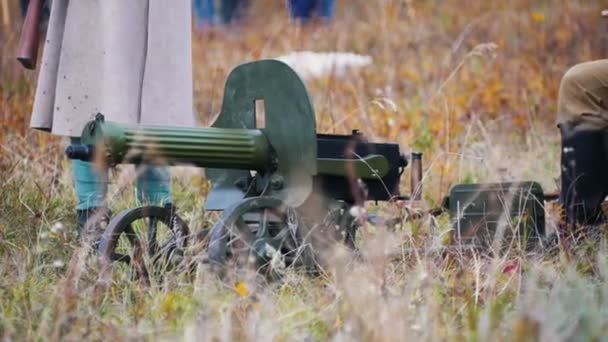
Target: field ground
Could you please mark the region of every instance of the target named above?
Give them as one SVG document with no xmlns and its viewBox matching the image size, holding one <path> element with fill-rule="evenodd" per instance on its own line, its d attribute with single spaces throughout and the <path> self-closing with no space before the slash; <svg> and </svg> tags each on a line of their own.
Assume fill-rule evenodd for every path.
<svg viewBox="0 0 608 342">
<path fill-rule="evenodd" d="M 62 155 L 63 140 L 27 129 L 36 75 L 19 69 L 12 57 L 18 35 L 16 27 L 0 31 L 0 301 L 0 336 L 5 340 L 158 339 L 215 340 L 443 340 L 600 340 L 608 334 L 608 267 L 605 235 L 600 234 L 575 244 L 563 243 L 551 250 L 527 253 L 516 245 L 503 252 L 466 253 L 444 257 L 449 227 L 447 216 L 432 224 L 429 218 L 398 226 L 394 232 L 372 224 L 364 229 L 360 245 L 364 260 L 354 260 L 347 254 L 336 250 L 327 274 L 316 278 L 288 271 L 282 281 L 257 288 L 222 284 L 201 266 L 193 280 L 181 275 L 167 279 L 163 286 L 144 288 L 135 283 L 121 283 L 101 292 L 96 284 L 98 270 L 94 259 L 80 249 L 75 238 L 75 203 L 69 164 Z M 279 1 L 258 0 L 241 26 L 212 28 L 194 35 L 195 99 L 202 124 L 206 125 L 219 109 L 225 76 L 234 66 L 245 61 L 278 56 L 295 50 L 348 51 L 371 56 L 374 64 L 337 78 L 331 75 L 306 81 L 316 109 L 318 131 L 344 133 L 358 127 L 375 141 L 397 141 L 404 150 L 425 152 L 424 207 L 437 205 L 455 183 L 530 179 L 539 181 L 547 191 L 557 190 L 559 143 L 554 122 L 559 79 L 571 64 L 606 56 L 607 24 L 599 17 L 600 6 L 592 1 L 462 1 L 356 0 L 339 2 L 336 21 L 327 25 L 291 26 Z M 209 185 L 199 174 L 175 173 L 174 196 L 181 215 L 198 231 L 212 224 L 217 216 L 201 211 Z M 113 178 L 110 206 L 114 213 L 135 204 L 129 171 Z M 367 210 L 388 217 L 399 213 L 400 208 L 370 204 Z M 389 259 L 384 251 L 401 250 L 401 257 Z M 547 230 L 555 230 L 551 219 Z"/>
</svg>

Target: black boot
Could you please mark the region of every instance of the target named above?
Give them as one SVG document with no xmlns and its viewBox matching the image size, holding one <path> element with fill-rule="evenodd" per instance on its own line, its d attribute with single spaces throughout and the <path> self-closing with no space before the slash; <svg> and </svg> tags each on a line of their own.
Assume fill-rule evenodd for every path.
<svg viewBox="0 0 608 342">
<path fill-rule="evenodd" d="M 112 213 L 106 208 L 87 208 L 89 209 L 77 210 L 77 228 L 78 240 L 82 242 L 89 242 L 93 248 L 96 248 L 110 219 Z"/>
<path fill-rule="evenodd" d="M 174 218 L 176 214 L 177 208 L 171 203 L 164 204 L 164 208 L 168 214 L 169 218 L 168 224 L 170 229 L 173 230 Z M 153 242 L 156 238 L 156 233 L 158 224 L 157 220 L 148 220 L 148 239 Z M 151 243 L 153 244 L 151 247 L 152 250 L 156 249 L 158 246 L 154 245 L 154 242 Z"/>
<path fill-rule="evenodd" d="M 173 217 L 176 213 L 177 209 L 172 203 L 168 203 L 164 205 L 164 208 L 169 212 L 171 217 Z"/>
<path fill-rule="evenodd" d="M 605 219 L 602 210 L 601 204 L 608 193 L 608 133 L 602 130 L 594 131 L 582 131 L 574 132 L 561 124 L 562 143 L 561 160 L 561 185 L 560 202 L 563 206 L 566 224 L 572 228 L 578 228 L 578 226 L 595 225 L 602 223 Z"/>
</svg>

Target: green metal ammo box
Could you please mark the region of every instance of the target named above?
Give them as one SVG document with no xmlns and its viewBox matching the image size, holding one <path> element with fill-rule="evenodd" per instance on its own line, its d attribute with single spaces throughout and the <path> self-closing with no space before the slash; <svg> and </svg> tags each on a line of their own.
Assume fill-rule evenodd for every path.
<svg viewBox="0 0 608 342">
<path fill-rule="evenodd" d="M 453 242 L 485 247 L 490 246 L 495 239 L 499 239 L 509 242 L 515 237 L 525 246 L 532 244 L 544 236 L 545 231 L 544 198 L 543 190 L 540 184 L 536 182 L 515 182 L 511 183 L 461 184 L 455 186 L 451 189 L 447 205 L 450 211 L 453 228 Z"/>
</svg>

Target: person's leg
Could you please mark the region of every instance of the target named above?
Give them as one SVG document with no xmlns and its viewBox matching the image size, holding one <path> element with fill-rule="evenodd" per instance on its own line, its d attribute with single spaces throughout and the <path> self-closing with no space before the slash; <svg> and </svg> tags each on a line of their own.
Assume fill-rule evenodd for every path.
<svg viewBox="0 0 608 342">
<path fill-rule="evenodd" d="M 243 14 L 248 6 L 250 0 L 221 0 L 221 18 L 223 23 L 229 23 L 237 20 L 243 16 Z"/>
<path fill-rule="evenodd" d="M 164 207 L 168 212 L 170 216 L 174 216 L 176 209 L 172 202 L 171 193 L 171 180 L 169 167 L 146 165 L 142 164 L 136 166 L 136 195 L 139 205 L 151 205 Z M 156 220 L 148 220 L 148 232 L 156 228 Z"/>
<path fill-rule="evenodd" d="M 578 64 L 568 70 L 564 75 L 561 81 L 558 98 L 557 120 L 557 124 L 566 123 L 575 131 L 588 130 L 608 130 L 608 59 L 605 59 Z"/>
<path fill-rule="evenodd" d="M 608 131 L 608 59 L 578 64 L 567 71 L 561 81 L 558 102 L 558 120 L 562 137 L 562 154 L 561 171 L 562 185 L 560 200 L 564 207 L 567 222 L 571 224 L 594 224 L 601 218 L 601 203 L 608 193 L 608 143 L 606 136 Z"/>
<path fill-rule="evenodd" d="M 108 215 L 104 203 L 108 188 L 108 184 L 107 173 L 96 169 L 92 163 L 73 159 L 72 163 L 73 179 L 78 202 L 76 209 L 78 221 L 77 230 L 79 237 L 91 219 L 99 220 L 103 218 L 106 220 Z M 75 144 L 81 143 L 79 138 L 71 138 L 70 143 Z"/>
<path fill-rule="evenodd" d="M 608 134 L 601 130 L 590 131 L 568 132 L 567 128 L 562 125 L 561 180 L 561 188 L 560 201 L 563 205 L 567 224 L 575 225 L 598 224 L 603 218 L 601 203 L 608 194 Z"/>
<path fill-rule="evenodd" d="M 297 20 L 306 21 L 310 19 L 312 12 L 317 4 L 317 0 L 288 0 L 288 6 L 289 12 L 291 17 Z"/>
<path fill-rule="evenodd" d="M 318 8 L 319 16 L 324 19 L 328 20 L 332 19 L 334 14 L 335 8 L 335 0 L 319 0 L 318 3 Z"/>
<path fill-rule="evenodd" d="M 169 168 L 164 166 L 138 165 L 136 171 L 137 175 L 136 182 L 136 195 L 137 199 L 140 204 L 149 204 L 154 205 L 167 206 L 172 204 L 171 192 L 171 181 Z"/>
<path fill-rule="evenodd" d="M 25 17 L 27 10 L 27 8 L 29 4 L 29 0 L 20 0 L 20 6 L 22 17 Z"/>
<path fill-rule="evenodd" d="M 215 7 L 214 0 L 193 0 L 193 5 L 195 21 L 196 28 L 199 29 L 207 25 L 213 25 L 215 18 Z"/>
</svg>

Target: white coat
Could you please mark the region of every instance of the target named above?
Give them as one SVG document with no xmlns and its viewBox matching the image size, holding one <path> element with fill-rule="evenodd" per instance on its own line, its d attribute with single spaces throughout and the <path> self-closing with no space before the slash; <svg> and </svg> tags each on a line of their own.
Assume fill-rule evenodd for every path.
<svg viewBox="0 0 608 342">
<path fill-rule="evenodd" d="M 40 69 L 30 126 L 64 136 L 80 137 L 84 125 L 98 113 L 104 114 L 107 120 L 126 123 L 156 124 L 186 126 L 194 126 L 192 74 L 191 17 L 190 0 L 53 0 L 50 18 Z"/>
</svg>

